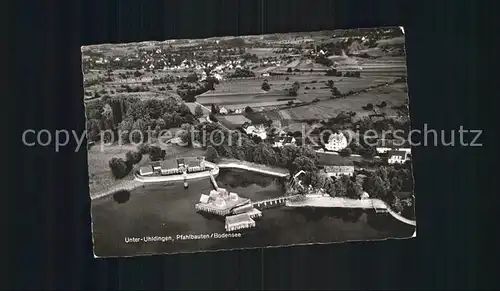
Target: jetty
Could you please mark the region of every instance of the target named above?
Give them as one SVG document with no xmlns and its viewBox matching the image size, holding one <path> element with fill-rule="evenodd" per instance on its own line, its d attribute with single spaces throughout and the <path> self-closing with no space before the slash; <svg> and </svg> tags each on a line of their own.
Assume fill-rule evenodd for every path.
<svg viewBox="0 0 500 291">
<path fill-rule="evenodd" d="M 218 164 L 218 168 L 223 168 L 236 169 L 245 170 L 262 174 L 281 178 L 285 178 L 290 176 L 290 172 L 286 169 L 267 165 L 253 163 L 249 162 L 231 159 L 222 159 Z"/>
</svg>

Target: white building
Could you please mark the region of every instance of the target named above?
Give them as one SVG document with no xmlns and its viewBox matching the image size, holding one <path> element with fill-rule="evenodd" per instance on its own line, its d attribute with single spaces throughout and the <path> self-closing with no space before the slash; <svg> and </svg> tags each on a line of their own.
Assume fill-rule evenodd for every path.
<svg viewBox="0 0 500 291">
<path fill-rule="evenodd" d="M 250 125 L 245 128 L 245 132 L 249 135 L 253 135 L 258 136 L 263 140 L 265 140 L 267 137 L 267 133 L 265 128 L 263 125 L 253 126 L 255 125 Z"/>
<path fill-rule="evenodd" d="M 354 174 L 354 166 L 326 166 L 324 169 L 327 176 L 329 177 L 333 177 L 338 178 L 344 175 L 352 177 Z"/>
<path fill-rule="evenodd" d="M 220 114 L 228 114 L 228 109 L 223 106 L 223 107 L 220 108 L 219 111 Z"/>
<path fill-rule="evenodd" d="M 376 148 L 377 153 L 381 154 L 386 153 L 390 151 L 404 151 L 408 153 L 406 154 L 411 154 L 411 149 L 407 143 L 405 142 L 397 141 L 388 139 L 379 139 Z"/>
<path fill-rule="evenodd" d="M 325 144 L 325 148 L 330 151 L 340 151 L 348 146 L 348 142 L 344 134 L 342 133 L 335 133 L 329 136 L 328 143 Z"/>
<path fill-rule="evenodd" d="M 389 154 L 388 159 L 388 163 L 391 164 L 402 164 L 409 160 L 408 153 L 405 151 L 391 151 L 387 154 Z"/>
<path fill-rule="evenodd" d="M 289 145 L 295 145 L 296 139 L 292 136 L 287 136 L 283 137 L 280 137 L 276 139 L 273 145 L 273 147 L 281 147 Z"/>
</svg>

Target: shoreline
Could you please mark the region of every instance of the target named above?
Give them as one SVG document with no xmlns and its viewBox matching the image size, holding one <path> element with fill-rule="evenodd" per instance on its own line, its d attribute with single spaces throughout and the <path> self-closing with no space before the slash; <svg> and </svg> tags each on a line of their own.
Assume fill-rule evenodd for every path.
<svg viewBox="0 0 500 291">
<path fill-rule="evenodd" d="M 208 171 L 193 173 L 187 173 L 187 180 L 206 178 L 210 178 L 210 176 L 217 176 L 219 172 L 219 169 L 240 169 L 281 178 L 285 178 L 290 175 L 288 170 L 261 164 L 257 164 L 243 161 L 228 159 L 223 159 L 217 164 L 205 161 L 205 165 L 213 169 Z M 121 184 L 105 191 L 94 194 L 90 194 L 91 201 L 94 200 L 106 197 L 120 191 L 131 191 L 148 183 L 177 182 L 184 180 L 184 175 L 180 174 L 165 176 L 144 177 L 139 175 L 135 171 L 133 180 L 128 180 Z"/>
<path fill-rule="evenodd" d="M 121 184 L 117 186 L 112 187 L 112 188 L 105 191 L 99 192 L 94 194 L 90 194 L 90 197 L 91 201 L 103 198 L 121 191 L 131 191 L 144 185 L 145 184 L 141 182 L 134 179 L 132 180 L 128 180 Z"/>
<path fill-rule="evenodd" d="M 340 197 L 334 197 L 322 195 L 314 195 L 308 194 L 304 200 L 296 201 L 287 201 L 286 204 L 287 207 L 307 207 L 330 208 L 347 208 L 376 209 L 385 210 L 392 216 L 396 219 L 404 223 L 409 225 L 416 226 L 416 221 L 404 217 L 392 210 L 390 206 L 385 202 L 379 199 L 372 198 L 364 199 L 355 199 Z"/>
</svg>

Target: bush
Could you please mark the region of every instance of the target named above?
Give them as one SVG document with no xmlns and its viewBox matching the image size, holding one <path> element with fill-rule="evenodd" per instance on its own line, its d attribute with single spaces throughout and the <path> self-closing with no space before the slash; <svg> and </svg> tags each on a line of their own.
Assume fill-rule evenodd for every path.
<svg viewBox="0 0 500 291">
<path fill-rule="evenodd" d="M 151 146 L 150 145 L 146 143 L 139 144 L 137 148 L 139 153 L 143 155 L 145 154 L 149 154 L 151 150 Z"/>
<path fill-rule="evenodd" d="M 161 160 L 165 158 L 166 152 L 159 147 L 157 146 L 151 146 L 150 153 L 149 153 L 151 162 L 152 161 L 157 161 Z"/>
<path fill-rule="evenodd" d="M 270 86 L 267 82 L 263 82 L 262 86 L 261 87 L 262 90 L 268 91 L 270 90 Z"/>
<path fill-rule="evenodd" d="M 291 73 L 292 72 L 292 68 L 289 67 L 287 70 L 288 73 Z"/>
<path fill-rule="evenodd" d="M 289 79 L 288 75 L 285 79 L 287 82 Z"/>
<path fill-rule="evenodd" d="M 140 152 L 136 151 L 128 151 L 126 154 L 126 162 L 130 165 L 134 165 L 138 163 L 142 160 L 142 156 L 143 156 Z"/>
<path fill-rule="evenodd" d="M 195 108 L 195 116 L 199 118 L 203 116 L 204 115 L 203 110 L 200 105 L 197 105 Z"/>
<path fill-rule="evenodd" d="M 124 177 L 129 173 L 131 169 L 123 159 L 119 158 L 112 158 L 109 162 L 109 166 L 113 175 L 116 179 L 120 179 Z"/>
<path fill-rule="evenodd" d="M 214 114 L 210 114 L 209 116 L 210 120 L 212 120 L 214 122 L 219 122 L 219 121 L 215 116 Z"/>
<path fill-rule="evenodd" d="M 373 104 L 369 103 L 367 105 L 362 107 L 364 110 L 373 110 Z"/>
<path fill-rule="evenodd" d="M 216 149 L 211 145 L 210 144 L 207 148 L 206 155 L 207 162 L 208 161 L 216 163 L 219 159 L 219 155 Z"/>
<path fill-rule="evenodd" d="M 352 153 L 351 149 L 349 148 L 345 148 L 339 152 L 339 155 L 343 157 L 347 157 L 351 155 Z"/>
</svg>

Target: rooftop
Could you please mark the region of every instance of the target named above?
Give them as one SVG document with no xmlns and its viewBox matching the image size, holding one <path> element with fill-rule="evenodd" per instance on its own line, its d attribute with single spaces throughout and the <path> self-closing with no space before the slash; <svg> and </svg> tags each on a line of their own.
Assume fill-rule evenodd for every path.
<svg viewBox="0 0 500 291">
<path fill-rule="evenodd" d="M 332 173 L 341 173 L 350 172 L 354 172 L 354 166 L 325 166 L 325 172 Z"/>
<path fill-rule="evenodd" d="M 400 156 L 398 157 L 405 158 L 406 156 L 406 152 L 404 151 L 389 151 L 388 154 L 389 157 L 395 157 Z"/>
<path fill-rule="evenodd" d="M 243 213 L 241 214 L 229 216 L 226 217 L 226 223 L 229 224 L 238 224 L 247 222 L 251 222 L 253 221 L 250 216 L 250 215 L 246 213 Z"/>
<path fill-rule="evenodd" d="M 142 166 L 144 167 L 140 167 L 140 173 L 152 173 L 153 171 L 153 170 L 152 166 Z"/>
<path fill-rule="evenodd" d="M 177 168 L 177 163 L 173 160 L 171 159 L 167 159 L 169 160 L 165 160 L 161 162 L 161 168 L 164 169 L 170 169 Z"/>
</svg>

